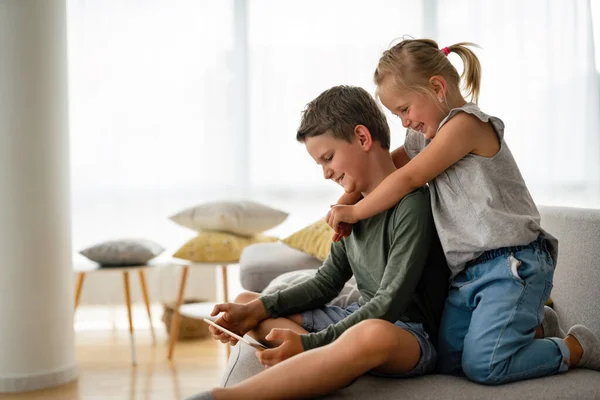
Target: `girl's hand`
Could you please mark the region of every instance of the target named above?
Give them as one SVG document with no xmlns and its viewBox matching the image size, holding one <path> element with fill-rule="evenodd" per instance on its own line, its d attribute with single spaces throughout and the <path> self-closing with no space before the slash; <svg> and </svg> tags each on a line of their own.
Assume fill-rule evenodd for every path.
<svg viewBox="0 0 600 400">
<path fill-rule="evenodd" d="M 353 224 L 359 221 L 358 220 L 355 215 L 356 215 L 356 206 L 352 205 L 332 205 L 331 208 L 326 217 L 326 221 L 331 228 L 337 233 L 342 233 L 347 229 L 339 225 L 342 223 Z"/>
<path fill-rule="evenodd" d="M 264 338 L 269 341 L 280 341 L 281 345 L 275 348 L 256 352 L 256 355 L 260 363 L 268 367 L 275 365 L 304 351 L 300 335 L 289 329 L 276 329 L 278 328 L 270 330 L 272 331 Z"/>
<path fill-rule="evenodd" d="M 332 238 L 333 241 L 336 242 L 340 241 L 343 238 L 347 237 L 351 234 L 352 230 L 352 225 L 350 224 L 344 223 L 340 223 L 339 228 L 340 228 L 340 232 L 335 232 Z"/>
</svg>

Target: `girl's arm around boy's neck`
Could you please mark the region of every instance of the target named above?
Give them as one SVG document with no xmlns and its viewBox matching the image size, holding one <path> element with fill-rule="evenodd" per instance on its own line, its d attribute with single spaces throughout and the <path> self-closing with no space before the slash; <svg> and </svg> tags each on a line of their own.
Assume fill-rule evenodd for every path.
<svg viewBox="0 0 600 400">
<path fill-rule="evenodd" d="M 354 205 L 358 202 L 363 198 L 362 194 L 359 190 L 351 193 L 345 193 L 338 199 L 337 204 L 350 205 Z"/>
<path fill-rule="evenodd" d="M 392 207 L 400 201 L 404 196 L 429 182 L 475 149 L 482 129 L 474 117 L 464 113 L 459 113 L 445 124 L 432 141 L 416 156 L 405 165 L 388 176 L 365 198 L 358 202 L 355 207 L 354 216 L 359 220 L 371 217 Z"/>
<path fill-rule="evenodd" d="M 403 145 L 391 152 L 392 159 L 396 168 L 400 168 L 407 164 L 410 160 L 410 158 L 407 154 L 405 150 Z M 345 193 L 338 199 L 337 204 L 348 205 L 356 205 L 363 197 L 361 192 L 358 191 L 350 193 Z"/>
</svg>

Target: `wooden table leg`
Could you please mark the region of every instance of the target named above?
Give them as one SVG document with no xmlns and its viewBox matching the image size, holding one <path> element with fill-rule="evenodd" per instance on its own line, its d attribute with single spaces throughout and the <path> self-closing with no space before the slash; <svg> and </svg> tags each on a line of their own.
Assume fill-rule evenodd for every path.
<svg viewBox="0 0 600 400">
<path fill-rule="evenodd" d="M 183 268 L 179 290 L 178 296 L 170 327 L 170 338 L 168 354 L 168 359 L 172 360 L 174 349 L 175 344 L 177 340 L 178 336 L 181 319 L 181 316 L 179 311 L 184 299 L 184 294 L 189 268 L 189 266 L 184 266 Z"/>
<path fill-rule="evenodd" d="M 134 336 L 133 329 L 132 317 L 131 308 L 131 301 L 129 281 L 129 273 L 126 271 L 123 272 L 124 284 L 125 298 L 127 307 L 129 326 L 130 338 L 131 346 L 132 364 L 136 366 L 136 356 Z"/>
<path fill-rule="evenodd" d="M 78 274 L 75 292 L 75 302 L 74 309 L 76 310 L 78 306 L 85 276 L 85 272 L 79 272 Z"/>
<path fill-rule="evenodd" d="M 148 291 L 145 278 L 145 273 L 142 269 L 138 270 L 140 282 L 142 293 L 146 308 L 149 320 L 151 333 L 152 334 L 153 344 L 156 344 L 156 338 L 152 320 L 150 305 Z"/>
<path fill-rule="evenodd" d="M 222 273 L 223 293 L 223 302 L 225 303 L 229 302 L 228 289 L 228 276 L 227 265 L 222 265 L 221 268 Z M 229 358 L 231 351 L 231 345 L 226 343 L 227 358 Z"/>
<path fill-rule="evenodd" d="M 225 303 L 229 302 L 228 289 L 228 280 L 227 265 L 222 265 L 221 268 L 222 273 L 223 291 L 223 302 Z"/>
</svg>

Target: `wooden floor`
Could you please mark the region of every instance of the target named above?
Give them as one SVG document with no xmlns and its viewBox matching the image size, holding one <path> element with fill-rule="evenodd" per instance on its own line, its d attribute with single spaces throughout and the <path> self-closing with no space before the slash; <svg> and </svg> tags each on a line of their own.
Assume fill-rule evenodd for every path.
<svg viewBox="0 0 600 400">
<path fill-rule="evenodd" d="M 140 400 L 159 399 L 163 400 L 175 399 L 179 400 L 203 390 L 218 386 L 226 364 L 226 347 L 210 339 L 178 342 L 173 362 L 167 361 L 167 337 L 164 326 L 155 323 L 158 344 L 153 345 L 150 330 L 146 327 L 135 331 L 136 346 L 138 363 L 134 368 L 130 361 L 130 351 L 129 332 L 121 326 L 116 325 L 111 329 L 102 329 L 76 330 L 76 346 L 78 363 L 80 371 L 79 379 L 75 382 L 52 389 L 16 394 L 0 394 L 0 400 L 14 399 L 19 400 L 45 399 L 52 400 L 88 400 L 115 399 Z"/>
</svg>

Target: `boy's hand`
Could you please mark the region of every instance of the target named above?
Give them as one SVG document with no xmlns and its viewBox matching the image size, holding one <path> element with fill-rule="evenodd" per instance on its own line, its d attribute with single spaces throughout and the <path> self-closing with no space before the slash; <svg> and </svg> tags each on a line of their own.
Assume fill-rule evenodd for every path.
<svg viewBox="0 0 600 400">
<path fill-rule="evenodd" d="M 257 326 L 265 318 L 266 311 L 263 306 L 261 311 L 259 308 L 263 304 L 258 299 L 258 303 L 252 302 L 246 304 L 226 303 L 216 305 L 210 315 L 215 316 L 222 312 L 225 313 L 214 322 L 241 336 L 242 336 Z M 231 337 L 225 333 L 212 326 L 208 326 L 213 338 L 224 343 L 236 344 L 237 340 Z"/>
<path fill-rule="evenodd" d="M 326 217 L 326 221 L 331 228 L 337 233 L 341 233 L 345 228 L 339 225 L 342 223 L 353 224 L 359 221 L 356 217 L 356 207 L 352 205 L 336 205 L 338 204 L 332 206 Z"/>
<path fill-rule="evenodd" d="M 286 329 L 272 329 L 270 333 L 264 338 L 269 341 L 278 341 L 282 342 L 281 345 L 275 348 L 262 351 L 257 351 L 256 355 L 262 365 L 269 367 L 275 365 L 304 351 L 300 335 L 292 330 Z"/>
</svg>

